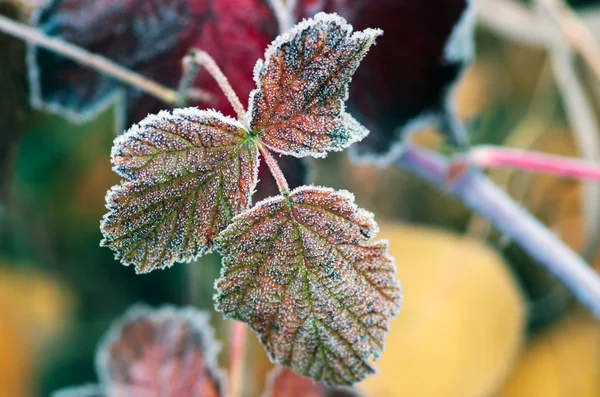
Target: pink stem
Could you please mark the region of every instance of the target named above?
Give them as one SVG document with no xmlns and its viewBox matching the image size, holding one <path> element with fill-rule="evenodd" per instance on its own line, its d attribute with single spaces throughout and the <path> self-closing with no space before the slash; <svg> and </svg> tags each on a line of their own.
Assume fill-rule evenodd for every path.
<svg viewBox="0 0 600 397">
<path fill-rule="evenodd" d="M 276 182 L 281 193 L 285 195 L 285 194 L 289 193 L 289 186 L 286 179 L 277 162 L 268 149 L 263 146 L 259 141 L 258 146 Z"/>
<path fill-rule="evenodd" d="M 243 368 L 245 348 L 245 343 L 247 331 L 245 323 L 239 321 L 233 320 L 232 325 L 230 339 L 230 349 L 229 372 L 229 396 L 234 397 L 240 396 L 241 386 L 243 383 Z"/>
<path fill-rule="evenodd" d="M 579 159 L 515 149 L 491 146 L 479 146 L 472 149 L 467 155 L 467 159 L 472 164 L 480 168 L 505 167 L 559 175 L 577 179 L 587 179 L 596 181 L 600 181 L 600 164 L 596 164 Z"/>
</svg>

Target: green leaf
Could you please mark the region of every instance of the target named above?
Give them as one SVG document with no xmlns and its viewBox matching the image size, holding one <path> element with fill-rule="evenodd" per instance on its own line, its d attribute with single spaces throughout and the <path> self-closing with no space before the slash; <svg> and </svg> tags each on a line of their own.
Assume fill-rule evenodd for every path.
<svg viewBox="0 0 600 397">
<path fill-rule="evenodd" d="M 112 188 L 107 195 L 107 207 L 110 211 L 103 219 L 101 226 L 104 238 L 101 244 L 115 250 L 115 256 L 126 265 L 133 264 L 138 273 L 145 273 L 157 268 L 169 267 L 175 262 L 189 261 L 213 249 L 213 240 L 229 223 L 232 217 L 248 208 L 257 182 L 258 162 L 258 149 L 238 122 L 213 111 L 200 111 L 194 108 L 175 110 L 173 114 L 165 112 L 150 116 L 115 140 L 112 156 L 115 171 L 128 180 Z"/>
<path fill-rule="evenodd" d="M 339 151 L 364 138 L 369 132 L 348 114 L 344 112 L 344 102 L 348 96 L 348 85 L 358 65 L 378 36 L 382 34 L 382 30 L 372 29 L 352 33 L 352 27 L 344 19 L 334 14 L 319 13 L 314 18 L 299 23 L 288 33 L 277 38 L 266 51 L 264 62 L 260 59 L 255 67 L 254 78 L 258 87 L 250 95 L 251 129 L 259 135 L 261 141 L 274 151 L 299 157 L 311 156 L 324 157 L 328 151 Z"/>
<path fill-rule="evenodd" d="M 401 299 L 400 287 L 394 277 L 396 270 L 388 251 L 387 241 L 370 242 L 378 230 L 372 214 L 355 206 L 351 193 L 322 188 L 301 187 L 286 195 L 266 200 L 233 219 L 231 224 L 216 240 L 217 248 L 225 255 L 221 277 L 217 282 L 217 308 L 227 316 L 246 322 L 256 331 L 274 361 L 290 367 L 297 372 L 332 385 L 348 385 L 361 380 L 374 371 L 370 361 L 381 354 L 390 319 L 399 312 Z"/>
</svg>

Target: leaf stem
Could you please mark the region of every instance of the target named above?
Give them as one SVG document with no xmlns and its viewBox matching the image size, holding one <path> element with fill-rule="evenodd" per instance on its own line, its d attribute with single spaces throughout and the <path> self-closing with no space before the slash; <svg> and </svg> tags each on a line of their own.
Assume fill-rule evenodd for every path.
<svg viewBox="0 0 600 397">
<path fill-rule="evenodd" d="M 243 123 L 246 129 L 250 130 L 250 123 L 246 111 L 239 98 L 231 86 L 227 78 L 210 55 L 205 51 L 198 49 L 193 49 L 190 53 L 195 63 L 202 67 L 204 67 L 211 76 L 217 83 L 224 94 L 232 106 L 238 117 L 239 121 Z"/>
<path fill-rule="evenodd" d="M 524 209 L 512 200 L 506 193 L 496 186 L 479 171 L 472 169 L 462 174 L 449 187 L 446 179 L 450 169 L 449 162 L 440 155 L 427 149 L 419 148 L 410 143 L 406 143 L 405 148 L 400 152 L 395 161 L 396 165 L 406 169 L 435 185 L 448 187 L 449 193 L 459 199 L 472 209 L 489 220 L 492 224 L 518 244 L 552 273 L 570 290 L 579 301 L 590 309 L 596 317 L 600 319 L 600 278 L 593 269 L 554 234 Z"/>
<path fill-rule="evenodd" d="M 467 162 L 479 168 L 484 168 L 501 167 L 514 168 L 558 175 L 578 179 L 587 179 L 596 181 L 600 181 L 600 164 L 597 164 L 579 159 L 524 150 L 484 145 L 475 147 L 469 151 L 466 157 Z"/>
<path fill-rule="evenodd" d="M 108 75 L 122 82 L 135 87 L 155 97 L 168 104 L 175 104 L 177 97 L 177 92 L 173 90 L 117 64 L 103 57 L 88 51 L 77 46 L 59 39 L 48 36 L 36 29 L 27 25 L 13 20 L 4 16 L 0 15 L 0 31 L 33 44 L 37 45 L 74 60 L 81 64 Z M 195 89 L 189 91 L 190 99 L 196 100 L 209 101 L 213 98 L 209 93 Z"/>
<path fill-rule="evenodd" d="M 278 163 L 266 147 L 265 147 L 259 142 L 257 142 L 258 147 L 266 162 L 275 180 L 282 195 L 285 195 L 289 193 L 289 186 L 285 177 L 278 164 Z"/>
<path fill-rule="evenodd" d="M 244 376 L 243 367 L 247 330 L 246 324 L 240 321 L 232 320 L 232 324 L 230 336 L 230 346 L 229 369 L 229 396 L 234 397 L 239 397 Z"/>
</svg>

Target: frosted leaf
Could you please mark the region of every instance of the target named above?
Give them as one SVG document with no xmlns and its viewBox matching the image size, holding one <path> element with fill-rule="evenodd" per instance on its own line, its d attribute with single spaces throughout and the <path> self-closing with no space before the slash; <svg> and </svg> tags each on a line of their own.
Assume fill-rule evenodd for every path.
<svg viewBox="0 0 600 397">
<path fill-rule="evenodd" d="M 189 0 L 47 0 L 33 15 L 32 24 L 47 35 L 61 39 L 107 58 L 166 86 L 175 87 L 181 74 L 181 59 L 193 44 L 206 17 L 200 8 Z M 138 91 L 124 86 L 108 76 L 48 50 L 29 44 L 27 57 L 30 81 L 31 103 L 35 108 L 47 110 L 64 115 L 77 122 L 88 120 L 115 102 L 119 116 L 127 121 L 137 122 L 150 112 L 154 113 L 164 108 L 165 104 Z"/>
<path fill-rule="evenodd" d="M 354 397 L 358 395 L 351 390 L 346 388 L 329 388 L 320 383 L 316 383 L 310 379 L 302 376 L 285 367 L 276 367 L 269 375 L 268 383 L 266 392 L 261 397 Z"/>
<path fill-rule="evenodd" d="M 214 237 L 227 226 L 231 218 L 248 207 L 257 181 L 258 150 L 239 123 L 212 111 L 200 111 L 194 108 L 187 108 L 150 116 L 115 140 L 112 156 L 115 171 L 128 180 L 111 189 L 107 195 L 107 207 L 110 211 L 105 216 L 101 225 L 104 238 L 101 244 L 114 250 L 117 258 L 127 265 L 134 264 L 137 272 L 145 273 L 157 268 L 170 267 L 174 262 L 190 261 L 196 256 L 211 250 Z"/>
<path fill-rule="evenodd" d="M 265 60 L 257 63 L 254 77 L 258 88 L 251 93 L 249 113 L 252 119 L 251 128 L 269 148 L 282 153 L 302 157 L 310 155 L 320 157 L 325 156 L 328 151 L 338 151 L 365 137 L 369 132 L 344 111 L 344 103 L 348 95 L 348 85 L 354 72 L 377 36 L 382 34 L 381 30 L 369 29 L 352 33 L 352 27 L 342 18 L 334 14 L 319 13 L 315 18 L 301 22 L 288 33 L 278 38 L 270 45 L 265 54 Z"/>
<path fill-rule="evenodd" d="M 291 192 L 287 197 L 280 196 L 260 202 L 252 209 L 237 216 L 216 240 L 217 247 L 224 255 L 221 277 L 217 282 L 217 309 L 229 317 L 246 322 L 257 332 L 272 360 L 290 367 L 297 372 L 332 385 L 348 385 L 361 380 L 375 371 L 369 362 L 381 354 L 390 319 L 399 312 L 401 295 L 399 284 L 395 281 L 395 267 L 389 255 L 387 241 L 370 242 L 378 230 L 372 214 L 355 206 L 351 193 L 322 188 L 302 187 Z"/>
<path fill-rule="evenodd" d="M 215 365 L 217 350 L 207 316 L 191 308 L 177 310 L 169 306 L 155 310 L 146 307 L 136 306 L 125 314 L 122 320 L 116 323 L 99 349 L 97 357 L 97 368 L 102 383 L 110 397 L 129 397 L 134 396 L 157 397 L 217 397 L 224 396 L 221 374 Z"/>
</svg>

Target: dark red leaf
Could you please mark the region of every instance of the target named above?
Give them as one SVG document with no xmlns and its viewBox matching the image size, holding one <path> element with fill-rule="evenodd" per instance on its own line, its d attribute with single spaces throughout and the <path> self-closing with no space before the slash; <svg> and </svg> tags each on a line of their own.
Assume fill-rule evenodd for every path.
<svg viewBox="0 0 600 397">
<path fill-rule="evenodd" d="M 191 47 L 195 46 L 208 52 L 225 72 L 237 93 L 243 98 L 253 89 L 252 70 L 255 63 L 262 55 L 266 47 L 277 34 L 277 26 L 266 0 L 52 0 L 37 12 L 32 22 L 44 32 L 106 57 L 164 85 L 175 88 L 181 75 L 181 59 Z M 31 46 L 29 60 L 33 106 L 65 114 L 77 121 L 86 120 L 114 101 L 122 100 L 120 108 L 128 125 L 139 120 L 149 114 L 170 107 L 136 90 L 122 86 L 111 78 L 53 53 Z M 217 104 L 209 104 L 224 113 L 234 115 L 216 84 L 202 71 L 196 84 L 216 95 Z"/>
<path fill-rule="evenodd" d="M 462 65 L 444 60 L 444 51 L 448 38 L 467 7 L 467 0 L 442 0 L 434 2 L 419 0 L 300 0 L 298 13 L 303 16 L 310 16 L 319 11 L 336 12 L 349 21 L 356 31 L 370 27 L 381 28 L 384 32 L 356 72 L 351 83 L 347 110 L 372 132 L 363 141 L 354 146 L 359 153 L 382 153 L 387 151 L 400 135 L 402 128 L 417 117 L 429 113 L 441 113 L 448 87 L 457 77 Z"/>
</svg>

